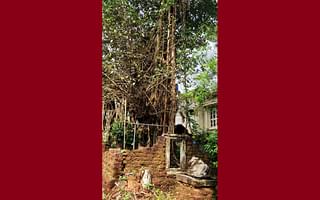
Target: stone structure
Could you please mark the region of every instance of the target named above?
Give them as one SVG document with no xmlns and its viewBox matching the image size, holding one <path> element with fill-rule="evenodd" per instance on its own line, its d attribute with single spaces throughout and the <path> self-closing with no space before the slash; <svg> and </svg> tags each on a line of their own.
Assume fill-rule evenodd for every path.
<svg viewBox="0 0 320 200">
<path fill-rule="evenodd" d="M 178 141 L 180 144 L 180 146 L 178 150 L 180 154 L 179 157 L 179 166 L 175 168 L 177 168 L 179 170 L 185 170 L 186 168 L 187 161 L 186 158 L 186 137 L 189 137 L 186 135 L 172 134 L 164 136 L 166 137 L 166 154 L 165 152 L 166 158 L 166 169 L 170 171 L 170 169 L 172 169 L 171 165 L 172 159 L 170 158 L 174 155 L 171 153 L 177 149 L 172 149 L 172 142 L 174 142 Z"/>
<path fill-rule="evenodd" d="M 182 135 L 176 134 L 172 134 L 168 135 L 165 135 L 166 141 L 166 147 L 165 145 L 166 151 L 165 149 L 166 168 L 169 174 L 174 174 L 177 172 L 185 172 L 191 163 L 189 161 L 193 158 L 191 157 L 196 157 L 202 160 L 203 164 L 207 165 L 207 167 L 210 163 L 209 157 L 203 152 L 199 146 L 199 144 L 193 142 L 191 137 L 189 135 L 183 134 Z M 172 161 L 171 157 L 172 155 L 172 141 L 179 141 L 180 145 L 178 151 L 179 149 L 179 166 L 177 167 L 172 167 L 171 163 Z M 209 172 L 211 176 L 213 176 L 212 171 L 211 169 Z"/>
<path fill-rule="evenodd" d="M 142 169 L 148 169 L 152 178 L 152 183 L 157 187 L 163 187 L 169 185 L 174 188 L 177 193 L 177 200 L 181 199 L 185 200 L 192 199 L 212 199 L 213 187 L 207 188 L 205 184 L 199 185 L 189 184 L 193 181 L 186 182 L 187 184 L 182 183 L 183 176 L 176 175 L 174 176 L 167 174 L 167 170 L 170 170 L 170 166 L 167 162 L 168 146 L 170 140 L 183 139 L 183 142 L 180 143 L 180 154 L 182 151 L 182 156 L 180 156 L 180 163 L 182 163 L 179 170 L 186 171 L 187 167 L 187 160 L 191 160 L 192 156 L 197 156 L 206 162 L 204 154 L 200 152 L 197 145 L 192 143 L 191 139 L 186 136 L 176 136 L 172 135 L 170 136 L 159 136 L 156 144 L 151 147 L 145 147 L 129 151 L 130 150 L 110 149 L 103 152 L 103 186 L 105 191 L 107 192 L 114 186 L 120 175 L 125 175 L 128 179 L 128 186 L 133 189 L 137 185 L 136 183 L 141 182 L 142 174 Z M 181 191 L 186 191 L 188 188 L 188 194 L 185 194 Z M 199 186 L 204 188 L 195 188 Z"/>
<path fill-rule="evenodd" d="M 147 186 L 152 184 L 151 175 L 150 171 L 149 169 L 145 169 L 144 171 L 143 169 L 143 176 L 142 174 L 141 184 L 143 188 L 147 188 Z"/>
<path fill-rule="evenodd" d="M 204 152 L 201 151 L 198 144 L 194 143 L 191 138 L 186 134 L 170 134 L 166 136 L 166 168 L 168 174 L 175 175 L 176 179 L 179 183 L 176 188 L 179 192 L 179 188 L 183 188 L 188 187 L 192 192 L 187 195 L 177 192 L 179 197 L 178 199 L 212 199 L 213 192 L 213 188 L 216 182 L 216 180 L 208 178 L 214 176 L 214 174 L 210 173 L 209 166 L 203 160 L 209 163 L 209 159 Z M 171 152 L 175 152 L 178 150 L 180 162 L 178 167 L 170 165 L 173 161 L 172 156 L 176 156 Z M 172 148 L 177 148 L 172 145 L 172 141 L 179 141 L 180 145 L 178 149 L 173 150 Z M 188 195 L 192 194 L 192 196 Z"/>
<path fill-rule="evenodd" d="M 213 187 L 215 184 L 215 180 L 213 179 L 206 179 L 193 177 L 189 175 L 185 174 L 177 174 L 176 177 L 177 180 L 181 182 L 186 183 L 193 186 L 198 188 L 201 187 Z"/>
<path fill-rule="evenodd" d="M 189 166 L 187 170 L 187 174 L 188 174 L 194 177 L 201 178 L 205 178 L 209 176 L 209 166 L 200 159 L 197 157 L 192 157 L 191 160 L 188 161 L 188 166 Z"/>
<path fill-rule="evenodd" d="M 152 177 L 152 181 L 154 185 L 158 186 L 162 184 L 165 180 L 167 176 L 165 168 L 165 137 L 159 136 L 156 144 L 151 147 L 142 147 L 138 149 L 130 151 L 124 151 L 123 155 L 123 159 L 124 169 L 123 173 L 126 174 L 132 173 L 137 174 L 139 173 L 141 169 L 145 168 L 149 169 Z"/>
<path fill-rule="evenodd" d="M 103 161 L 102 166 L 103 180 L 103 186 L 105 190 L 105 191 L 109 191 L 115 184 L 115 183 L 118 179 L 121 173 L 122 165 L 122 158 L 121 154 L 120 149 L 110 149 L 108 150 L 103 152 Z"/>
</svg>

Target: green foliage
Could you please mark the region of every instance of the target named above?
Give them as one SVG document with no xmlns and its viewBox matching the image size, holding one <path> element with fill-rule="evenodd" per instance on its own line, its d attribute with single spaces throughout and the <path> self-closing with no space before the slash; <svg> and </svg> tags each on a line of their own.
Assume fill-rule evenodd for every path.
<svg viewBox="0 0 320 200">
<path fill-rule="evenodd" d="M 124 192 L 122 200 L 130 200 L 134 199 L 133 194 L 131 192 L 125 191 L 124 190 L 123 194 Z"/>
<path fill-rule="evenodd" d="M 113 122 L 110 132 L 111 142 L 111 147 L 123 147 L 124 131 L 123 126 L 123 122 L 119 121 L 114 121 L 116 122 Z M 129 124 L 127 124 L 126 127 L 126 148 L 130 149 L 132 148 L 133 138 L 133 127 Z"/>
<path fill-rule="evenodd" d="M 127 176 L 119 176 L 119 181 L 127 181 L 128 177 L 127 179 Z"/>
<path fill-rule="evenodd" d="M 217 131 L 212 131 L 214 132 L 209 132 L 206 137 L 206 141 L 203 147 L 204 149 L 209 155 L 212 161 L 213 167 L 215 167 L 215 169 L 218 165 L 217 154 L 218 156 L 218 138 Z"/>
<path fill-rule="evenodd" d="M 147 190 L 152 190 L 154 187 L 154 185 L 150 183 L 144 185 Z"/>
<path fill-rule="evenodd" d="M 189 119 L 193 140 L 197 143 L 200 144 L 200 148 L 206 153 L 207 153 L 211 161 L 212 167 L 217 169 L 218 165 L 218 138 L 217 129 L 216 129 L 212 131 L 206 131 L 202 130 L 197 122 L 197 121 L 192 118 Z"/>
<path fill-rule="evenodd" d="M 218 152 L 218 137 L 217 130 L 215 130 L 213 131 L 204 132 L 201 134 L 195 135 L 194 138 L 199 144 L 201 144 L 200 146 L 204 152 L 205 151 L 208 154 L 210 159 L 212 162 L 212 167 L 217 168 L 218 166 L 218 156 L 217 158 Z"/>
<path fill-rule="evenodd" d="M 217 2 L 214 0 L 189 0 L 187 4 L 188 4 L 187 9 L 185 12 L 185 18 L 182 14 L 178 20 L 179 24 L 177 26 L 179 31 L 177 33 L 177 38 L 180 43 L 178 49 L 178 50 L 189 49 L 198 49 L 205 46 L 208 40 L 213 40 L 216 32 L 217 20 Z"/>
<path fill-rule="evenodd" d="M 192 134 L 194 139 L 198 137 L 198 136 L 203 134 L 203 129 L 202 131 L 197 121 L 190 115 L 189 114 L 189 119 L 188 119 L 191 129 L 191 134 Z"/>
<path fill-rule="evenodd" d="M 176 35 L 177 61 L 178 69 L 185 66 L 191 69 L 196 67 L 194 58 L 190 56 L 195 49 L 205 48 L 209 40 L 213 42 L 216 38 L 217 12 L 217 4 L 216 0 L 189 0 L 185 1 L 167 0 L 147 0 L 132 0 L 128 1 L 124 0 L 103 0 L 103 66 L 104 74 L 108 74 L 114 80 L 126 80 L 126 85 L 138 85 L 135 83 L 143 77 L 132 77 L 129 69 L 133 69 L 143 75 L 143 71 L 149 69 L 149 66 L 144 66 L 146 62 L 153 52 L 146 48 L 154 38 L 155 31 L 157 28 L 159 16 L 164 13 L 163 20 L 167 17 L 165 11 L 169 10 L 170 6 L 177 5 Z M 105 93 L 115 86 L 112 84 L 108 85 L 104 84 L 104 91 Z M 110 98 L 110 96 L 118 96 L 113 92 L 109 92 L 108 95 L 104 94 L 105 98 Z M 166 32 L 164 32 L 162 37 L 166 37 Z"/>
<path fill-rule="evenodd" d="M 120 144 L 122 140 L 123 136 L 123 124 L 122 126 L 121 122 L 115 121 L 112 125 L 110 133 L 110 135 L 112 143 L 112 147 L 116 147 L 116 144 Z"/>
<path fill-rule="evenodd" d="M 201 105 L 204 101 L 209 99 L 213 99 L 216 94 L 217 89 L 216 74 L 216 58 L 212 57 L 208 62 L 203 64 L 201 67 L 201 71 L 196 74 L 195 77 L 195 83 L 196 81 L 195 88 L 194 88 L 188 92 L 192 93 L 190 94 L 193 98 L 197 104 Z"/>
<path fill-rule="evenodd" d="M 107 196 L 103 188 L 102 193 L 102 200 L 107 200 Z"/>
<path fill-rule="evenodd" d="M 170 200 L 172 199 L 169 194 L 164 192 L 159 189 L 155 189 L 154 192 L 155 200 Z"/>
</svg>

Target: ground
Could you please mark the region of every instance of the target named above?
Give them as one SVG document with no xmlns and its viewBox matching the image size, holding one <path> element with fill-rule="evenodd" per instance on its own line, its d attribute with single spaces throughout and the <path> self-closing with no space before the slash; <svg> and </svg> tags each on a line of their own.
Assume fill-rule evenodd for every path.
<svg viewBox="0 0 320 200">
<path fill-rule="evenodd" d="M 178 182 L 174 179 L 170 179 L 162 185 L 157 187 L 153 185 L 148 185 L 144 189 L 136 177 L 129 176 L 127 177 L 122 177 L 117 181 L 116 186 L 112 188 L 112 190 L 105 194 L 103 200 L 211 200 L 215 199 L 214 194 L 212 188 L 194 188 L 189 185 Z"/>
</svg>

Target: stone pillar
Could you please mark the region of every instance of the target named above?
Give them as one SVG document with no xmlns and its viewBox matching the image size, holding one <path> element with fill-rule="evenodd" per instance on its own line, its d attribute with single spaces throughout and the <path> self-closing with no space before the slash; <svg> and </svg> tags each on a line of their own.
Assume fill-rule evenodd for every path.
<svg viewBox="0 0 320 200">
<path fill-rule="evenodd" d="M 182 139 L 180 149 L 180 167 L 182 170 L 186 169 L 186 143 L 185 139 Z"/>
<path fill-rule="evenodd" d="M 166 160 L 166 169 L 169 169 L 170 167 L 170 145 L 171 147 L 170 143 L 171 141 L 170 137 L 166 137 L 166 154 L 165 152 Z"/>
</svg>

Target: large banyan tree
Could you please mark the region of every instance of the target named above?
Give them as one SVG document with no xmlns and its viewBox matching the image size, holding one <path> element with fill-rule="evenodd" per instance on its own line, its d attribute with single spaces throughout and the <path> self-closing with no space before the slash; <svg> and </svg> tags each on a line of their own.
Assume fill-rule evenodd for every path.
<svg viewBox="0 0 320 200">
<path fill-rule="evenodd" d="M 188 59 L 186 51 L 203 46 L 207 42 L 208 33 L 215 31 L 216 23 L 216 15 L 217 5 L 216 0 L 103 0 L 103 114 L 103 130 L 106 135 L 109 132 L 111 125 L 115 118 L 123 118 L 124 106 L 129 117 L 132 122 L 159 124 L 168 127 L 162 130 L 162 132 L 173 132 L 177 107 L 177 87 L 176 81 L 177 73 L 181 64 L 178 60 Z"/>
</svg>

